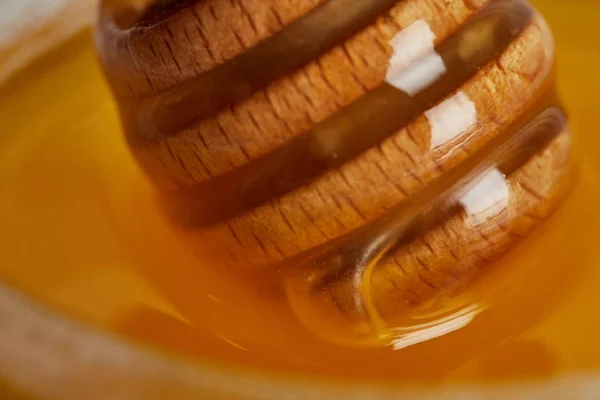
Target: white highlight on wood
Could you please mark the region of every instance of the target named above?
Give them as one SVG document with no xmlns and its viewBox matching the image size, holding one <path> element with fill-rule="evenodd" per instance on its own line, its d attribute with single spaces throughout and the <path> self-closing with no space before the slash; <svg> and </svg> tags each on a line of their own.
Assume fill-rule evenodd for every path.
<svg viewBox="0 0 600 400">
<path fill-rule="evenodd" d="M 429 110 L 425 112 L 431 128 L 431 148 L 435 148 L 441 145 L 445 144 L 462 135 L 468 131 L 476 124 L 478 119 L 476 105 L 465 93 L 461 91 Z"/>
<path fill-rule="evenodd" d="M 390 42 L 394 52 L 390 62 L 390 66 L 386 75 L 386 81 L 391 85 L 413 96 L 429 86 L 443 75 L 447 70 L 443 60 L 434 50 L 436 36 L 425 20 L 420 19 L 398 33 Z"/>
<path fill-rule="evenodd" d="M 469 216 L 472 222 L 476 224 L 481 224 L 498 215 L 509 206 L 510 194 L 510 190 L 505 175 L 495 167 L 484 174 L 483 174 L 475 184 L 461 197 L 460 202 Z"/>
</svg>

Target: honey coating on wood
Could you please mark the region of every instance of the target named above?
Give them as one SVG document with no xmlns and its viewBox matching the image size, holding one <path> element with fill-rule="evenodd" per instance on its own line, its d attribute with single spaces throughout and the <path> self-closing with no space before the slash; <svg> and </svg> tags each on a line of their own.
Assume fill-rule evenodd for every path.
<svg viewBox="0 0 600 400">
<path fill-rule="evenodd" d="M 593 234 L 598 216 L 594 206 L 598 193 L 593 165 L 572 166 L 570 129 L 554 93 L 554 49 L 545 23 L 534 13 L 490 60 L 452 90 L 433 90 L 437 100 L 421 109 L 410 122 L 338 165 L 335 161 L 308 182 L 258 204 L 242 201 L 240 211 L 225 218 L 216 211 L 210 220 L 185 221 L 176 208 L 194 189 L 248 166 L 339 113 L 389 81 L 387 74 L 395 52 L 390 42 L 407 28 L 431 30 L 434 50 L 461 33 L 485 6 L 502 1 L 448 2 L 443 13 L 437 2 L 405 0 L 391 6 L 387 13 L 304 66 L 279 77 L 249 97 L 179 132 L 128 141 L 126 149 L 109 95 L 96 68 L 90 39 L 80 40 L 0 91 L 5 124 L 13 131 L 2 151 L 2 179 L 10 194 L 0 200 L 4 224 L 11 233 L 4 236 L 2 276 L 53 303 L 130 337 L 189 355 L 263 368 L 332 376 L 403 380 L 486 379 L 539 376 L 594 365 L 595 344 L 589 335 L 578 336 L 593 298 L 595 278 L 586 278 L 580 297 L 569 294 L 585 266 L 594 265 Z M 184 41 L 168 39 L 167 28 L 175 35 L 196 35 L 186 6 L 173 13 L 149 13 L 145 22 L 137 8 L 127 23 L 146 25 L 130 48 L 136 56 L 136 73 L 105 67 L 123 117 L 137 96 L 144 101 L 244 53 L 319 7 L 324 2 L 202 2 L 197 4 L 219 62 L 209 63 L 198 55 L 207 47 L 187 48 Z M 593 118 L 574 93 L 577 79 L 566 89 L 568 109 L 577 116 L 575 130 L 593 149 Z M 243 48 L 223 34 L 221 42 L 215 39 L 227 20 L 247 42 Z M 249 15 L 260 19 L 257 36 L 251 35 L 241 7 L 252 7 Z M 45 104 L 38 120 L 25 117 L 32 98 Z M 144 62 L 157 68 L 149 77 L 157 91 L 144 86 Z M 168 45 L 180 57 L 181 77 L 167 56 Z M 482 210 L 476 200 L 487 195 L 500 202 Z M 529 140 L 516 151 L 509 145 L 525 131 Z M 328 154 L 341 143 L 319 142 L 321 154 Z M 146 40 L 156 40 L 155 55 L 166 64 L 155 63 Z M 407 227 L 390 222 L 400 209 Z M 435 207 L 426 207 L 424 191 L 433 193 Z M 349 278 L 365 265 L 359 286 Z M 409 67 L 414 60 L 400 60 L 395 73 Z M 138 171 L 130 153 L 134 152 L 145 172 Z M 461 54 L 467 57 L 477 45 L 464 46 Z M 486 44 L 484 31 L 470 39 Z M 464 121 L 446 117 L 457 112 L 464 113 Z M 82 87 L 63 90 L 76 78 Z M 351 261 L 336 267 L 336 255 Z M 569 312 L 556 311 L 559 304 L 566 304 Z M 273 10 L 282 15 L 280 26 Z"/>
<path fill-rule="evenodd" d="M 552 131 L 548 141 L 519 145 L 535 148 L 509 172 L 479 154 L 505 145 L 501 139 L 520 135 L 523 124 L 549 111 L 560 114 L 553 87 L 554 42 L 543 20 L 522 0 L 451 1 L 447 11 L 426 0 L 390 0 L 364 1 L 328 0 L 304 9 L 300 3 L 294 19 L 248 47 L 237 28 L 225 28 L 238 39 L 237 51 L 200 72 L 189 67 L 200 57 L 169 45 L 174 27 L 186 30 L 190 13 L 195 17 L 195 31 L 204 32 L 203 18 L 211 16 L 222 25 L 215 3 L 165 4 L 160 22 L 139 24 L 119 32 L 118 14 L 127 11 L 105 4 L 97 33 L 100 53 L 122 115 L 125 133 L 132 151 L 161 191 L 167 214 L 189 231 L 190 242 L 217 269 L 246 274 L 274 275 L 282 281 L 285 295 L 301 320 L 317 332 L 335 330 L 334 340 L 348 336 L 361 343 L 365 335 L 376 340 L 388 335 L 395 315 L 464 284 L 485 264 L 491 262 L 548 216 L 568 188 L 570 139 L 566 123 L 539 123 L 537 137 Z M 478 223 L 456 211 L 440 218 L 446 207 L 455 208 L 472 176 L 491 168 L 497 175 L 504 209 Z M 135 55 L 148 49 L 169 62 L 158 75 L 156 65 Z M 131 82 L 144 76 L 152 91 L 140 93 Z M 152 77 L 160 75 L 176 80 L 166 87 L 152 85 Z M 154 3 L 141 12 L 155 17 L 161 4 Z M 231 116 L 246 115 L 246 123 L 235 123 Z M 211 50 L 211 37 L 196 43 Z M 152 43 L 160 39 L 167 45 L 163 52 Z M 262 97 L 263 109 L 253 110 L 252 105 Z M 243 4 L 235 3 L 230 10 L 247 11 Z M 262 122 L 270 114 L 280 126 Z M 442 190 L 457 170 L 456 183 Z M 214 44 L 230 49 L 219 37 Z M 280 113 L 282 103 L 288 103 L 287 113 Z M 421 220 L 434 221 L 428 229 Z M 130 54 L 119 55 L 125 45 Z"/>
</svg>

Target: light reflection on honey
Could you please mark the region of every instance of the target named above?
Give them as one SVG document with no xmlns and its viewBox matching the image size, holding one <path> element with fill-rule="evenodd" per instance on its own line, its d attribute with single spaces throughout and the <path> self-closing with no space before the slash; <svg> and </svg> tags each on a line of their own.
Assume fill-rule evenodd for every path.
<svg viewBox="0 0 600 400">
<path fill-rule="evenodd" d="M 600 56 L 595 47 L 594 23 L 600 13 L 600 4 L 569 2 L 568 7 L 552 1 L 538 1 L 536 5 L 545 13 L 557 36 L 560 90 L 576 134 L 578 175 L 572 195 L 556 215 L 467 288 L 459 288 L 446 298 L 434 300 L 445 305 L 428 303 L 395 321 L 398 326 L 419 326 L 415 331 L 398 331 L 393 349 L 362 348 L 331 344 L 306 330 L 288 308 L 269 293 L 233 281 L 200 261 L 175 229 L 159 212 L 151 188 L 134 164 L 122 140 L 114 106 L 100 76 L 89 34 L 84 34 L 11 81 L 0 92 L 0 120 L 4 125 L 0 141 L 0 219 L 3 225 L 0 234 L 1 274 L 10 282 L 79 317 L 159 347 L 203 357 L 292 371 L 378 378 L 473 380 L 545 376 L 567 370 L 600 368 L 600 346 L 595 342 L 600 328 L 594 326 L 595 309 L 600 299 L 600 272 L 595 267 L 600 257 L 595 245 L 600 219 L 596 206 L 600 196 L 597 153 L 600 143 L 595 131 L 599 121 L 594 95 L 600 88 L 600 80 L 596 79 Z"/>
</svg>

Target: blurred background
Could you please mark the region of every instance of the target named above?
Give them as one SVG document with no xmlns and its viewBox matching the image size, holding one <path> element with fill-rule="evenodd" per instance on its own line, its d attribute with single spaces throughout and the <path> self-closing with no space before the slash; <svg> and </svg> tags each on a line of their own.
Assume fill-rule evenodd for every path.
<svg viewBox="0 0 600 400">
<path fill-rule="evenodd" d="M 97 0 L 0 0 L 0 83 L 5 80 L 16 70 L 50 48 L 56 45 L 91 23 L 96 9 Z"/>
</svg>

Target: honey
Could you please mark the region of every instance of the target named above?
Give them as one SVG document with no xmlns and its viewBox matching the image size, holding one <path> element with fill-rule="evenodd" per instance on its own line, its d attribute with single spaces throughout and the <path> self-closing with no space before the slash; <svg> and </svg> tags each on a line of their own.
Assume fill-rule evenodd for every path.
<svg viewBox="0 0 600 400">
<path fill-rule="evenodd" d="M 471 281 L 468 286 L 432 302 L 424 302 L 395 325 L 408 327 L 391 346 L 357 346 L 316 334 L 301 312 L 306 303 L 291 304 L 274 295 L 264 273 L 248 272 L 242 276 L 213 267 L 209 259 L 202 261 L 190 243 L 187 229 L 174 224 L 162 208 L 154 187 L 136 164 L 123 138 L 115 104 L 100 72 L 89 33 L 83 34 L 14 78 L 0 90 L 0 118 L 4 127 L 0 155 L 3 194 L 0 198 L 2 229 L 1 274 L 7 282 L 74 316 L 160 350 L 246 366 L 317 375 L 371 379 L 471 381 L 548 376 L 563 371 L 597 368 L 600 359 L 592 320 L 598 289 L 595 267 L 598 257 L 593 244 L 599 216 L 595 208 L 599 193 L 596 171 L 594 126 L 597 122 L 593 96 L 597 83 L 593 77 L 600 58 L 594 49 L 594 18 L 600 15 L 600 6 L 541 1 L 536 4 L 548 19 L 557 39 L 559 91 L 575 134 L 575 172 L 570 195 L 554 215 L 515 247 Z"/>
</svg>

